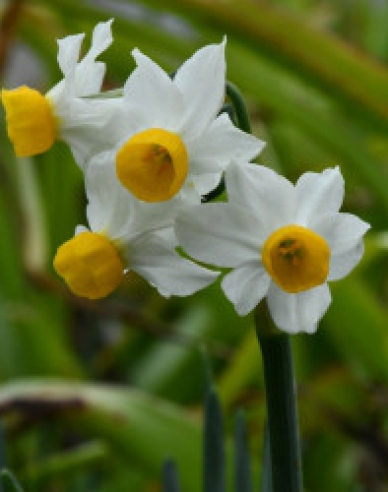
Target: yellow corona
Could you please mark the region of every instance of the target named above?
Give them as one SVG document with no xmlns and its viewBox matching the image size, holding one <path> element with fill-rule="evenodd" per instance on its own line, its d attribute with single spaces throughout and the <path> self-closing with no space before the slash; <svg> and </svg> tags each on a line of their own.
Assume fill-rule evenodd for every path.
<svg viewBox="0 0 388 492">
<path fill-rule="evenodd" d="M 99 299 L 105 297 L 115 290 L 120 284 L 123 278 L 123 273 L 125 266 L 118 250 L 114 243 L 104 235 L 92 232 L 86 231 L 77 235 L 59 247 L 54 260 L 54 267 L 57 272 L 65 281 L 73 293 L 79 296 L 91 299 Z"/>
<path fill-rule="evenodd" d="M 7 125 L 7 131 L 10 139 L 13 144 L 15 152 L 18 157 L 26 157 L 42 153 L 48 150 L 53 144 L 55 140 L 57 132 L 57 124 L 49 100 L 37 91 L 26 86 L 23 86 L 13 90 L 1 90 L 1 96 L 2 102 L 5 108 Z"/>
<path fill-rule="evenodd" d="M 122 184 L 139 199 L 148 202 L 159 202 L 168 200 L 177 194 L 183 185 L 188 172 L 188 157 L 185 145 L 178 134 L 162 129 L 154 128 L 133 135 L 119 150 L 116 157 L 116 169 L 117 175 Z"/>
<path fill-rule="evenodd" d="M 296 293 L 313 288 L 325 282 L 329 271 L 330 253 L 330 249 L 325 239 L 310 229 L 297 225 L 290 225 L 280 228 L 270 235 L 264 245 L 262 252 L 262 261 L 267 271 L 275 283 L 286 292 L 291 293 Z"/>
</svg>

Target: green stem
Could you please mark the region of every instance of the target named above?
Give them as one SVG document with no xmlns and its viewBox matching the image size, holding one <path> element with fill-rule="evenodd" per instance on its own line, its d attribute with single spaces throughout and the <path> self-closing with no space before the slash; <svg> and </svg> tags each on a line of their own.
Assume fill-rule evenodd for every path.
<svg viewBox="0 0 388 492">
<path fill-rule="evenodd" d="M 180 488 L 177 469 L 175 461 L 169 459 L 165 463 L 163 467 L 163 492 L 180 492 Z"/>
<path fill-rule="evenodd" d="M 245 105 L 244 100 L 239 90 L 235 85 L 228 81 L 227 80 L 226 87 L 226 93 L 230 100 L 234 108 L 237 120 L 236 122 L 236 126 L 245 132 L 250 134 L 252 133 L 251 126 L 246 106 Z"/>
<path fill-rule="evenodd" d="M 230 100 L 235 115 L 236 121 L 233 121 L 237 127 L 243 131 L 250 134 L 252 133 L 250 121 L 246 106 L 243 97 L 239 90 L 235 85 L 228 81 L 226 83 L 226 94 Z M 225 182 L 223 178 L 220 183 L 216 188 L 203 198 L 202 202 L 208 202 L 213 200 L 220 196 L 224 192 L 225 188 Z"/>
<path fill-rule="evenodd" d="M 270 440 L 268 425 L 267 423 L 265 424 L 264 435 L 263 457 L 262 464 L 262 473 L 261 488 L 261 492 L 273 492 L 272 481 L 272 471 L 270 451 L 270 445 L 269 438 Z"/>
<path fill-rule="evenodd" d="M 222 413 L 217 393 L 212 387 L 207 392 L 205 402 L 205 415 L 203 436 L 204 440 L 203 445 L 203 492 L 226 492 L 226 479 L 225 472 L 226 470 L 224 441 L 222 417 Z"/>
<path fill-rule="evenodd" d="M 1 483 L 3 488 L 4 492 L 23 492 L 23 490 L 19 484 L 16 479 L 10 471 L 6 469 L 3 469 L 0 474 Z"/>
<path fill-rule="evenodd" d="M 302 478 L 298 423 L 295 385 L 291 343 L 289 335 L 278 331 L 272 328 L 264 330 L 260 325 L 260 321 L 256 315 L 256 330 L 262 353 L 266 393 L 270 450 L 272 469 L 272 492 L 302 492 Z"/>
</svg>

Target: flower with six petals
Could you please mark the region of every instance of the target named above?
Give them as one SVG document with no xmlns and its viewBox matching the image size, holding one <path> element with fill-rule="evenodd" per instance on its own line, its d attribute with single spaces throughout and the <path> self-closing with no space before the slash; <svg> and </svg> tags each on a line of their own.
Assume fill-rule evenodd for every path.
<svg viewBox="0 0 388 492">
<path fill-rule="evenodd" d="M 276 325 L 281 329 L 290 333 L 302 332 L 313 333 L 332 300 L 327 281 L 341 279 L 350 272 L 359 261 L 363 253 L 363 236 L 369 228 L 368 224 L 353 215 L 339 212 L 344 197 L 344 183 L 338 168 L 325 170 L 321 174 L 309 172 L 302 175 L 295 185 L 268 168 L 251 164 L 240 166 L 233 164 L 227 169 L 226 178 L 228 203 L 205 204 L 206 210 L 199 210 L 198 205 L 184 212 L 177 218 L 176 233 L 181 245 L 193 258 L 222 267 L 233 268 L 222 280 L 222 288 L 240 315 L 246 315 L 266 296 L 269 309 Z"/>
<path fill-rule="evenodd" d="M 70 35 L 58 41 L 58 62 L 64 78 L 44 95 L 34 89 L 24 86 L 11 90 L 2 89 L 1 96 L 6 113 L 8 135 L 14 146 L 15 152 L 19 157 L 31 156 L 47 151 L 54 143 L 56 139 L 64 140 L 69 144 L 78 163 L 82 167 L 85 159 L 89 157 L 91 150 L 98 142 L 103 135 L 102 131 L 108 121 L 117 113 L 120 103 L 118 99 L 108 99 L 86 98 L 100 92 L 105 72 L 105 64 L 95 60 L 101 53 L 108 48 L 112 41 L 111 30 L 112 20 L 97 24 L 93 32 L 91 47 L 82 60 L 78 61 L 84 34 Z"/>
<path fill-rule="evenodd" d="M 225 98 L 225 41 L 219 44 L 209 45 L 199 50 L 179 68 L 172 78 L 154 62 L 137 49 L 132 52 L 137 65 L 125 84 L 122 111 L 106 128 L 110 139 L 116 138 L 116 146 L 109 159 L 116 168 L 118 177 L 124 186 L 140 200 L 151 202 L 167 201 L 176 195 L 204 195 L 213 190 L 218 184 L 224 171 L 231 161 L 249 161 L 257 155 L 264 145 L 262 141 L 236 128 L 225 113 L 219 114 Z M 88 165 L 94 165 L 92 158 Z"/>
<path fill-rule="evenodd" d="M 107 296 L 121 284 L 125 274 L 132 270 L 142 276 L 164 296 L 176 295 L 181 296 L 189 295 L 213 282 L 219 274 L 199 266 L 192 262 L 179 256 L 175 250 L 176 242 L 173 232 L 173 225 L 177 212 L 185 206 L 180 199 L 163 204 L 150 204 L 138 201 L 117 181 L 114 170 L 101 155 L 101 161 L 94 164 L 93 168 L 88 168 L 85 174 L 85 182 L 88 199 L 87 214 L 90 229 L 78 225 L 74 237 L 59 247 L 54 260 L 54 266 L 58 274 L 63 277 L 71 290 L 79 296 L 96 299 Z"/>
</svg>

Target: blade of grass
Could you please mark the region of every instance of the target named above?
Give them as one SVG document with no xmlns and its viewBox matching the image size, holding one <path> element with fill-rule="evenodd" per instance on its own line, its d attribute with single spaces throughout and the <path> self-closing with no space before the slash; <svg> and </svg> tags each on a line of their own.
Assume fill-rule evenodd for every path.
<svg viewBox="0 0 388 492">
<path fill-rule="evenodd" d="M 221 409 L 217 394 L 214 389 L 210 389 L 207 393 L 205 400 L 204 433 L 203 438 L 204 442 L 203 465 L 203 492 L 226 492 L 226 477 L 224 441 Z"/>
<path fill-rule="evenodd" d="M 167 460 L 163 467 L 163 492 L 180 492 L 180 489 L 178 477 L 178 472 L 176 468 L 175 462 L 171 460 Z"/>
<path fill-rule="evenodd" d="M 2 470 L 0 473 L 0 478 L 3 489 L 4 492 L 23 492 L 23 490 L 12 473 L 8 470 Z"/>
<path fill-rule="evenodd" d="M 247 432 L 244 417 L 240 410 L 237 414 L 235 428 L 235 492 L 253 492 L 253 487 L 250 463 L 250 456 L 248 447 Z"/>
</svg>

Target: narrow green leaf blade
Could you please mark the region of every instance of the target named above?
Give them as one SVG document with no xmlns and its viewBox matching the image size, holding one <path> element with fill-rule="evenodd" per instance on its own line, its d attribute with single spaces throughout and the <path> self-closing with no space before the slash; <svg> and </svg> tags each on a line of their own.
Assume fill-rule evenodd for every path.
<svg viewBox="0 0 388 492">
<path fill-rule="evenodd" d="M 262 469 L 261 490 L 263 492 L 273 492 L 272 483 L 272 471 L 270 447 L 270 439 L 268 426 L 267 423 L 265 427 L 264 438 L 263 461 Z"/>
<path fill-rule="evenodd" d="M 204 492 L 225 492 L 226 488 L 225 477 L 225 455 L 223 431 L 222 416 L 219 399 L 215 390 L 211 389 L 206 395 L 205 408 L 204 437 L 204 488 Z"/>
<path fill-rule="evenodd" d="M 58 380 L 30 380 L 3 384 L 0 392 L 0 413 L 9 415 L 20 408 L 17 403 L 22 401 L 26 412 L 31 408 L 51 409 L 52 415 L 49 425 L 62 426 L 79 432 L 86 438 L 98 439 L 105 443 L 114 455 L 136 460 L 136 464 L 148 477 L 160 480 L 160 466 L 169 456 L 175 461 L 180 472 L 182 487 L 186 492 L 197 492 L 201 486 L 201 479 L 199 471 L 201 467 L 201 434 L 199 421 L 193 418 L 191 414 L 161 399 L 152 397 L 140 391 L 123 387 L 111 387 L 106 385 L 74 383 Z"/>
<path fill-rule="evenodd" d="M 12 473 L 9 470 L 5 469 L 1 471 L 0 475 L 1 483 L 3 487 L 3 491 L 6 492 L 23 492 L 23 490 Z"/>
<path fill-rule="evenodd" d="M 235 433 L 235 492 L 253 492 L 253 487 L 250 463 L 250 456 L 248 447 L 247 432 L 244 417 L 241 411 L 237 413 Z"/>
<path fill-rule="evenodd" d="M 163 492 L 180 492 L 180 488 L 179 484 L 178 473 L 175 462 L 172 460 L 167 460 L 164 465 L 163 470 Z"/>
</svg>

